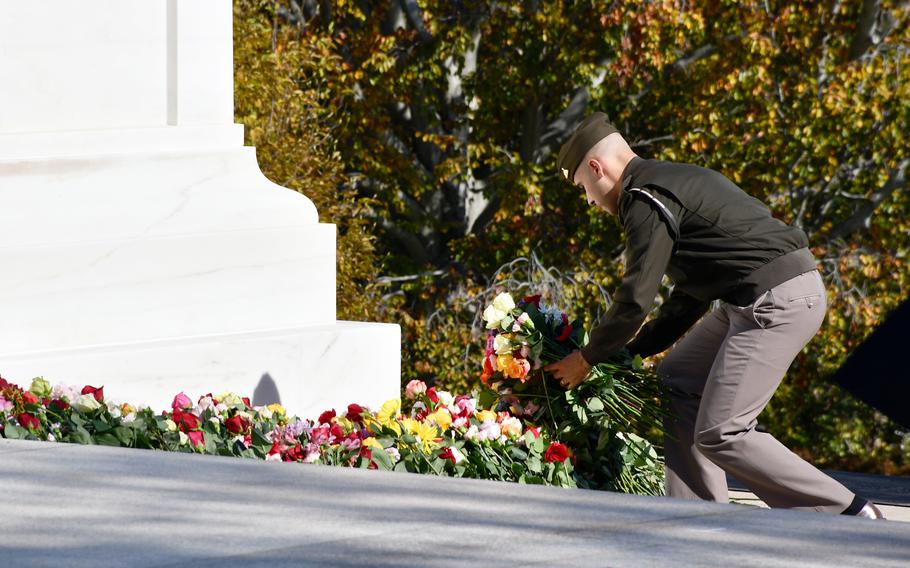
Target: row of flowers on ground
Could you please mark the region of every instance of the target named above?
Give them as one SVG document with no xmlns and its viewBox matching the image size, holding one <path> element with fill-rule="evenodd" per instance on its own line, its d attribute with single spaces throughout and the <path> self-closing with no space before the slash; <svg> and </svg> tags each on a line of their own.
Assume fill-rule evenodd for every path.
<svg viewBox="0 0 910 568">
<path fill-rule="evenodd" d="M 344 412 L 326 411 L 314 420 L 290 416 L 280 404 L 253 406 L 248 398 L 229 392 L 192 399 L 181 392 L 174 398 L 171 409 L 158 413 L 151 409 L 107 400 L 102 388 L 53 385 L 43 378 L 35 378 L 27 390 L 0 377 L 0 436 L 7 438 L 54 441 L 190 452 L 330 465 L 402 471 L 575 487 L 572 450 L 539 428 L 531 426 L 509 412 L 481 408 L 476 397 L 434 390 L 421 381 L 412 381 L 404 391 L 410 410 L 403 414 L 400 399 L 389 400 L 377 410 L 351 403 Z"/>
</svg>

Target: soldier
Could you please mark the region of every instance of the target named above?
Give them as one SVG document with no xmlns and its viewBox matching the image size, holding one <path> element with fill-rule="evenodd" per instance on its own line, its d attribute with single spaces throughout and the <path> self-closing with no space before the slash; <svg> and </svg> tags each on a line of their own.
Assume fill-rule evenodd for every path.
<svg viewBox="0 0 910 568">
<path fill-rule="evenodd" d="M 768 209 L 718 172 L 691 165 L 639 158 L 602 112 L 588 116 L 559 151 L 558 166 L 561 176 L 583 190 L 590 205 L 596 205 L 619 218 L 626 240 L 626 269 L 609 310 L 584 347 L 545 368 L 569 390 L 586 380 L 591 368 L 624 347 L 644 357 L 664 351 L 684 335 L 656 369 L 668 394 L 670 414 L 665 421 L 666 488 L 668 496 L 728 502 L 726 471 L 741 481 L 769 506 L 882 518 L 881 510 L 792 453 L 770 434 L 756 430 L 756 418 L 770 399 L 796 355 L 816 333 L 825 317 L 826 293 L 805 233 L 772 217 Z M 664 273 L 674 282 L 672 293 L 649 324 L 641 326 L 654 301 Z M 722 303 L 706 317 L 702 318 L 716 298 Z"/>
</svg>

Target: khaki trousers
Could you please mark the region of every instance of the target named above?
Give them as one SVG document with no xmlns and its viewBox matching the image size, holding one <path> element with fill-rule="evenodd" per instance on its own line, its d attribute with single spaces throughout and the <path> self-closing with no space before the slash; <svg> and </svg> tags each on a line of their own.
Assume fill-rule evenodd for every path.
<svg viewBox="0 0 910 568">
<path fill-rule="evenodd" d="M 823 281 L 818 271 L 810 271 L 785 282 L 760 295 L 753 304 L 741 307 L 725 303 L 704 318 L 680 341 L 657 368 L 668 392 L 670 416 L 665 420 L 666 486 L 668 496 L 728 502 L 725 472 L 729 472 L 771 507 L 841 513 L 857 503 L 852 492 L 793 453 L 769 434 L 755 430 L 757 417 L 769 401 L 796 355 L 815 334 L 823 321 L 827 305 Z"/>
</svg>

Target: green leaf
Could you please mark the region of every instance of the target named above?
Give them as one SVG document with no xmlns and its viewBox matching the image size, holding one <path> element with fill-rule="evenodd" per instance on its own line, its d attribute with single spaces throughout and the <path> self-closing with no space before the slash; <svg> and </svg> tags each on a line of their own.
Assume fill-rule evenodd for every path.
<svg viewBox="0 0 910 568">
<path fill-rule="evenodd" d="M 512 446 L 509 451 L 511 457 L 516 460 L 521 461 L 525 461 L 528 457 L 528 452 L 517 446 Z"/>
<path fill-rule="evenodd" d="M 489 389 L 483 389 L 478 396 L 478 407 L 481 409 L 490 409 L 497 405 L 499 400 L 499 397 L 497 393 Z"/>
<path fill-rule="evenodd" d="M 10 423 L 6 423 L 4 430 L 4 437 L 11 439 L 25 439 L 29 434 L 28 430 L 17 425 Z"/>
<path fill-rule="evenodd" d="M 374 447 L 371 453 L 372 460 L 380 469 L 387 470 L 392 470 L 394 466 L 391 456 L 384 450 L 379 450 Z"/>
<path fill-rule="evenodd" d="M 106 432 L 95 436 L 95 442 L 100 445 L 119 447 L 121 443 L 117 436 L 110 432 Z"/>
<path fill-rule="evenodd" d="M 124 426 L 119 426 L 113 429 L 113 433 L 118 439 L 123 446 L 133 446 L 133 442 L 135 434 L 135 430 Z"/>
<path fill-rule="evenodd" d="M 68 440 L 75 443 L 84 444 L 92 444 L 94 443 L 91 435 L 84 427 L 80 425 L 67 437 Z"/>
</svg>

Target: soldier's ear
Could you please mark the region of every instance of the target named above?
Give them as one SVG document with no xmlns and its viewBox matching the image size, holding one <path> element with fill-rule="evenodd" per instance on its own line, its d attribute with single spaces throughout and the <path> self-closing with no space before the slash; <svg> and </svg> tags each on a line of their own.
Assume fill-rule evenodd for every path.
<svg viewBox="0 0 910 568">
<path fill-rule="evenodd" d="M 604 171 L 601 163 L 595 158 L 590 158 L 587 163 L 587 164 L 594 173 L 597 179 L 601 179 L 604 175 Z"/>
</svg>

